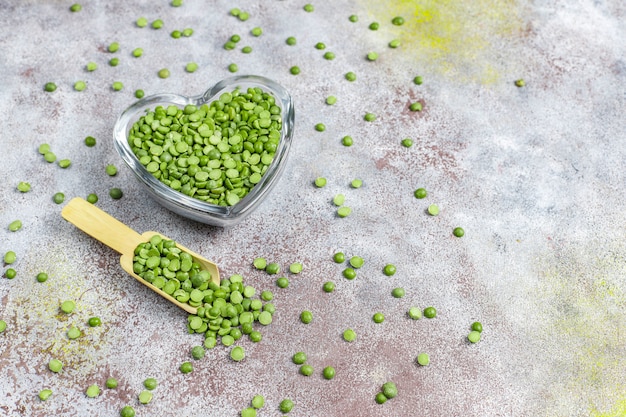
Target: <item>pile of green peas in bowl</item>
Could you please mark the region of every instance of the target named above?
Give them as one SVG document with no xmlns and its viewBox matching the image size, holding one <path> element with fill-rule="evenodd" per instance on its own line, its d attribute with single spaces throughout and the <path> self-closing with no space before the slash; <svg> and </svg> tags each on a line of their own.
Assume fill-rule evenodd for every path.
<svg viewBox="0 0 626 417">
<path fill-rule="evenodd" d="M 121 114 L 114 127 L 114 146 L 124 161 L 155 200 L 168 209 L 182 216 L 204 223 L 224 227 L 239 223 L 259 205 L 277 183 L 284 169 L 292 141 L 295 114 L 292 98 L 282 86 L 264 77 L 248 75 L 226 78 L 199 96 L 189 97 L 173 94 L 158 94 L 140 99 Z"/>
</svg>

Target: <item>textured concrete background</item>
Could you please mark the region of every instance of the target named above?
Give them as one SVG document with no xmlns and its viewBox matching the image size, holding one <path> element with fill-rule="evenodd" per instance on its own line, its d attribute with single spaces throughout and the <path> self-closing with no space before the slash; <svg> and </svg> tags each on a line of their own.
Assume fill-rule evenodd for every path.
<svg viewBox="0 0 626 417">
<path fill-rule="evenodd" d="M 181 8 L 170 7 L 169 2 L 89 1 L 78 14 L 69 12 L 70 1 L 5 1 L 0 1 L 0 95 L 1 133 L 0 253 L 17 252 L 16 279 L 0 278 L 0 316 L 9 326 L 0 336 L 0 416 L 116 416 L 124 405 L 134 405 L 138 416 L 237 416 L 257 392 L 267 399 L 259 416 L 278 416 L 278 402 L 289 397 L 296 403 L 291 416 L 626 416 L 626 324 L 625 163 L 626 7 L 622 1 L 513 1 L 357 0 L 317 1 L 313 13 L 303 11 L 304 1 L 185 1 Z M 111 132 L 117 116 L 134 101 L 134 89 L 196 95 L 226 76 L 229 63 L 238 63 L 240 74 L 259 74 L 276 80 L 292 93 L 296 106 L 296 133 L 286 173 L 268 200 L 240 225 L 223 230 L 179 218 L 151 200 L 114 151 Z M 231 361 L 226 347 L 211 349 L 188 376 L 177 369 L 203 337 L 186 333 L 186 315 L 123 273 L 116 253 L 64 221 L 51 195 L 60 190 L 69 198 L 98 193 L 98 206 L 139 232 L 157 230 L 218 263 L 224 276 L 239 272 L 259 290 L 272 289 L 277 311 L 260 344 L 241 339 L 248 356 L 241 364 Z M 275 278 L 251 267 L 256 255 L 279 263 L 285 272 L 292 261 L 305 264 L 301 275 L 286 274 L 292 283 L 286 290 L 275 287 Z M 341 277 L 343 266 L 332 262 L 332 253 L 340 251 L 366 259 L 353 282 Z M 90 384 L 103 385 L 109 375 L 119 379 L 120 387 L 91 400 L 83 393 Z M 295 351 L 305 350 L 316 372 L 306 379 L 289 359 Z M 68 170 L 45 162 L 36 148 L 48 142 L 58 157 L 73 161 Z M 373 401 L 383 381 L 396 381 L 399 396 L 380 406 Z M 148 376 L 160 381 L 151 404 L 142 407 L 136 398 Z M 438 318 L 413 321 L 405 316 L 409 306 L 436 306 Z M 354 214 L 340 220 L 331 200 L 342 192 Z M 472 346 L 464 340 L 474 320 L 484 324 L 483 341 Z M 164 19 L 164 29 L 137 28 L 133 22 L 140 17 Z M 68 317 L 58 313 L 59 301 L 75 299 L 78 310 Z M 225 51 L 221 45 L 235 32 L 243 37 L 235 51 Z M 72 323 L 85 331 L 81 339 L 69 341 L 64 333 Z M 66 364 L 60 375 L 48 371 L 47 362 L 55 356 Z M 323 41 L 337 58 L 328 62 L 313 45 Z M 190 38 L 172 39 L 169 32 L 190 27 L 196 32 Z M 340 334 L 349 326 L 359 335 L 354 343 L 343 342 Z M 235 6 L 251 14 L 245 23 L 227 13 Z M 327 364 L 335 367 L 338 375 L 329 382 L 319 374 Z M 314 312 L 314 321 L 306 326 L 297 319 L 304 308 Z M 414 360 L 420 352 L 430 353 L 431 366 L 419 367 Z M 397 275 L 386 278 L 381 271 L 386 262 L 397 265 Z M 89 329 L 84 322 L 94 314 L 102 318 L 103 326 Z M 107 195 L 110 187 L 120 187 L 126 194 L 116 202 Z M 398 285 L 406 288 L 406 297 L 396 300 L 389 292 Z M 33 191 L 23 194 L 15 189 L 19 181 L 30 181 Z M 424 212 L 429 204 L 438 203 L 441 214 L 433 218 Z M 319 175 L 329 179 L 326 188 L 316 189 L 311 183 Z M 419 99 L 425 104 L 423 112 L 409 112 L 408 105 Z M 385 312 L 386 322 L 376 325 L 370 319 L 375 311 Z M 412 197 L 418 186 L 430 191 L 425 201 Z M 337 282 L 334 294 L 321 292 L 326 280 Z M 45 387 L 55 392 L 45 403 L 36 396 Z M 8 232 L 9 222 L 21 218 L 23 230 Z M 121 170 L 109 178 L 103 168 L 112 162 Z M 183 70 L 190 60 L 200 64 L 194 75 Z M 54 94 L 42 91 L 48 80 L 59 85 Z M 340 145 L 344 134 L 355 138 L 352 148 Z M 114 40 L 122 46 L 116 55 L 105 51 Z M 98 138 L 92 149 L 82 143 L 87 134 Z M 457 225 L 467 232 L 461 240 L 450 234 Z M 43 270 L 51 277 L 42 285 L 34 277 Z M 173 75 L 159 80 L 157 70 L 168 67 Z M 364 59 L 369 50 L 380 53 L 376 63 Z M 364 180 L 362 189 L 348 187 L 354 177 Z M 100 65 L 92 74 L 83 69 L 90 60 Z M 80 79 L 88 84 L 82 93 L 71 88 Z M 378 115 L 374 123 L 362 121 L 366 111 Z M 358 80 L 350 84 L 342 75 L 355 71 Z M 323 102 L 331 93 L 339 98 L 333 107 Z M 145 49 L 141 59 L 130 56 L 136 46 Z M 265 30 L 259 38 L 249 35 L 255 25 Z M 416 142 L 410 149 L 399 144 L 407 136 Z M 392 17 L 404 16 L 404 26 L 391 25 Z M 124 90 L 113 92 L 112 81 L 123 81 Z M 397 37 L 403 44 L 394 50 L 386 45 Z M 298 38 L 296 47 L 284 44 L 288 35 Z M 116 68 L 106 64 L 115 55 L 122 61 Z M 293 64 L 302 68 L 298 77 L 288 73 Z M 518 77 L 527 80 L 524 89 L 513 86 Z M 421 87 L 412 83 L 416 74 L 425 77 Z M 374 20 L 381 24 L 378 32 L 367 29 Z M 254 48 L 250 55 L 239 51 L 245 44 Z M 328 127 L 324 133 L 313 129 L 320 122 Z"/>
</svg>

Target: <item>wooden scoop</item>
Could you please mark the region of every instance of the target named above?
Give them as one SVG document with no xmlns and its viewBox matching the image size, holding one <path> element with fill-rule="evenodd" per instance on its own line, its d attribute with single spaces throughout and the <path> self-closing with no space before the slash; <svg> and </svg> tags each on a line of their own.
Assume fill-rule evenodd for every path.
<svg viewBox="0 0 626 417">
<path fill-rule="evenodd" d="M 81 198 L 74 198 L 62 209 L 61 216 L 83 231 L 121 254 L 120 263 L 124 270 L 137 280 L 165 298 L 191 314 L 197 314 L 197 308 L 181 302 L 145 280 L 133 271 L 134 249 L 141 243 L 147 242 L 155 234 L 164 238 L 169 239 L 159 233 L 150 231 L 140 234 L 92 204 Z M 176 242 L 178 248 L 190 254 L 202 269 L 206 270 L 210 273 L 212 281 L 219 285 L 220 281 L 219 271 L 217 265 Z"/>
</svg>

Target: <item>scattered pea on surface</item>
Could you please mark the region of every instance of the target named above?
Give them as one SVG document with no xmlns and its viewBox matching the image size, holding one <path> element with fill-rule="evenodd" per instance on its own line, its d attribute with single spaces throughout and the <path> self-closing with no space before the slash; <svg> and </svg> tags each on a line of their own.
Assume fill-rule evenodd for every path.
<svg viewBox="0 0 626 417">
<path fill-rule="evenodd" d="M 350 186 L 355 189 L 356 189 L 360 188 L 363 184 L 363 181 L 359 179 L 355 179 L 351 181 Z"/>
<path fill-rule="evenodd" d="M 421 76 L 415 76 L 413 80 L 414 84 L 419 85 L 421 85 L 423 82 L 423 77 Z"/>
<path fill-rule="evenodd" d="M 336 194 L 333 199 L 333 204 L 336 206 L 340 206 L 344 204 L 345 200 L 345 195 L 340 193 L 341 194 Z"/>
<path fill-rule="evenodd" d="M 378 324 L 382 323 L 385 319 L 384 314 L 380 312 L 378 312 L 373 315 L 373 321 Z"/>
<path fill-rule="evenodd" d="M 356 271 L 353 268 L 349 267 L 348 267 L 343 270 L 342 274 L 346 279 L 351 280 L 355 279 L 357 275 Z"/>
<path fill-rule="evenodd" d="M 354 15 L 350 15 L 348 19 L 350 22 L 354 23 L 358 22 L 358 16 L 353 14 Z"/>
<path fill-rule="evenodd" d="M 76 306 L 74 302 L 75 301 L 69 300 L 65 300 L 67 301 L 63 301 L 60 306 L 61 311 L 66 314 L 71 314 L 75 308 Z"/>
<path fill-rule="evenodd" d="M 432 204 L 428 206 L 427 212 L 432 216 L 437 216 L 439 213 L 439 208 L 436 204 Z"/>
<path fill-rule="evenodd" d="M 409 106 L 409 109 L 412 111 L 420 111 L 424 108 L 423 107 L 421 102 L 418 101 L 413 103 Z"/>
<path fill-rule="evenodd" d="M 100 318 L 95 316 L 88 319 L 88 325 L 91 327 L 97 327 L 101 325 L 102 323 Z"/>
<path fill-rule="evenodd" d="M 138 396 L 138 401 L 142 404 L 148 404 L 152 401 L 153 397 L 153 393 L 147 390 L 142 390 Z"/>
<path fill-rule="evenodd" d="M 336 57 L 335 53 L 331 51 L 328 51 L 324 53 L 323 58 L 327 60 L 334 60 Z"/>
<path fill-rule="evenodd" d="M 383 271 L 384 275 L 388 276 L 392 276 L 396 273 L 396 269 L 395 265 L 391 264 L 386 264 L 383 269 Z"/>
<path fill-rule="evenodd" d="M 143 383 L 144 387 L 149 390 L 153 390 L 157 388 L 158 383 L 156 379 L 152 377 L 148 377 L 150 378 L 145 379 Z"/>
<path fill-rule="evenodd" d="M 325 131 L 326 127 L 323 123 L 319 123 L 315 125 L 315 130 L 319 131 L 317 132 L 321 132 Z"/>
<path fill-rule="evenodd" d="M 345 254 L 342 252 L 336 252 L 333 256 L 333 258 L 334 262 L 338 263 L 342 263 L 345 262 Z"/>
<path fill-rule="evenodd" d="M 238 67 L 237 64 L 233 63 L 231 63 L 228 67 L 228 71 L 232 73 L 234 73 L 238 71 Z"/>
<path fill-rule="evenodd" d="M 296 45 L 297 41 L 295 37 L 291 36 L 287 38 L 285 42 L 286 42 L 287 45 L 292 46 Z"/>
<path fill-rule="evenodd" d="M 30 183 L 26 182 L 20 181 L 17 186 L 17 190 L 23 193 L 29 192 L 31 190 L 31 186 Z"/>
<path fill-rule="evenodd" d="M 38 395 L 40 400 L 43 401 L 45 401 L 52 395 L 53 391 L 49 389 L 44 389 L 40 391 Z"/>
<path fill-rule="evenodd" d="M 426 353 L 420 353 L 417 357 L 417 363 L 422 366 L 428 366 L 430 362 L 430 359 L 428 354 Z"/>
<path fill-rule="evenodd" d="M 376 115 L 368 112 L 364 116 L 364 120 L 370 122 L 375 121 L 376 119 Z"/>
<path fill-rule="evenodd" d="M 303 270 L 303 266 L 302 263 L 298 262 L 293 262 L 295 263 L 291 263 L 289 269 L 291 273 L 295 274 L 299 274 Z"/>
<path fill-rule="evenodd" d="M 5 272 L 5 274 L 4 274 L 7 279 L 13 279 L 15 278 L 17 274 L 16 270 L 12 268 L 8 268 Z"/>
<path fill-rule="evenodd" d="M 11 222 L 8 227 L 9 231 L 14 232 L 19 231 L 22 227 L 22 221 L 20 220 L 15 220 Z"/>
<path fill-rule="evenodd" d="M 336 103 L 337 99 L 335 96 L 331 95 L 327 97 L 325 101 L 327 105 L 334 105 Z"/>
<path fill-rule="evenodd" d="M 180 366 L 179 369 L 181 373 L 186 374 L 193 372 L 193 366 L 191 362 L 185 361 L 187 362 L 183 362 Z"/>
<path fill-rule="evenodd" d="M 191 73 L 195 72 L 198 68 L 198 64 L 194 62 L 190 62 L 186 64 L 185 69 L 186 72 Z"/>
<path fill-rule="evenodd" d="M 344 340 L 348 342 L 353 342 L 355 339 L 356 341 L 356 332 L 352 329 L 346 329 L 343 333 L 342 335 Z"/>
<path fill-rule="evenodd" d="M 376 403 L 379 404 L 383 404 L 388 400 L 386 396 L 381 392 L 378 392 L 375 398 Z"/>
<path fill-rule="evenodd" d="M 132 52 L 133 57 L 135 57 L 137 58 L 142 56 L 143 54 L 143 49 L 141 48 L 135 48 Z"/>
<path fill-rule="evenodd" d="M 92 384 L 87 388 L 85 392 L 86 396 L 90 398 L 94 398 L 100 395 L 100 389 L 97 384 Z"/>
<path fill-rule="evenodd" d="M 232 360 L 238 362 L 242 361 L 245 357 L 245 351 L 243 347 L 241 346 L 236 346 L 230 351 L 230 356 Z"/>
<path fill-rule="evenodd" d="M 293 75 L 297 75 L 301 72 L 299 67 L 297 66 L 292 66 L 290 69 L 290 73 Z"/>
<path fill-rule="evenodd" d="M 115 165 L 111 164 L 108 164 L 105 169 L 106 174 L 110 176 L 114 176 L 116 175 L 118 171 Z"/>
<path fill-rule="evenodd" d="M 355 255 L 350 258 L 349 262 L 352 267 L 357 269 L 362 267 L 364 264 L 364 260 L 361 256 L 357 256 Z"/>
<path fill-rule="evenodd" d="M 524 87 L 526 84 L 524 79 L 518 79 L 513 83 L 518 87 Z"/>
<path fill-rule="evenodd" d="M 356 79 L 357 78 L 355 73 L 351 71 L 345 74 L 345 79 L 351 82 L 355 81 Z"/>
<path fill-rule="evenodd" d="M 118 57 L 113 57 L 115 58 L 111 58 L 108 62 L 110 66 L 114 67 L 118 66 L 120 61 Z"/>
<path fill-rule="evenodd" d="M 398 393 L 397 387 L 395 383 L 391 381 L 387 381 L 389 382 L 385 382 L 382 386 L 382 392 L 385 396 L 388 399 L 392 399 L 396 397 L 397 397 Z"/>
<path fill-rule="evenodd" d="M 380 26 L 381 25 L 377 22 L 373 22 L 367 27 L 371 30 L 378 30 Z"/>
<path fill-rule="evenodd" d="M 242 53 L 248 54 L 252 52 L 252 47 L 248 46 L 244 46 L 241 50 Z"/>
<path fill-rule="evenodd" d="M 334 291 L 335 289 L 335 283 L 331 281 L 328 281 L 323 284 L 323 291 L 327 293 L 330 293 Z"/>
<path fill-rule="evenodd" d="M 112 83 L 112 89 L 115 91 L 121 91 L 123 88 L 123 83 L 119 81 L 116 81 Z"/>
<path fill-rule="evenodd" d="M 280 402 L 279 406 L 279 410 L 283 413 L 288 413 L 292 410 L 294 406 L 294 402 L 292 400 L 288 399 L 284 399 Z"/>
<path fill-rule="evenodd" d="M 341 141 L 344 146 L 348 147 L 353 145 L 353 139 L 351 136 L 347 135 L 343 137 Z"/>
<path fill-rule="evenodd" d="M 96 204 L 97 203 L 99 199 L 96 193 L 91 193 L 87 196 L 86 201 L 92 204 Z"/>
<path fill-rule="evenodd" d="M 48 278 L 48 274 L 44 272 L 37 273 L 36 280 L 40 283 L 46 282 Z"/>
<path fill-rule="evenodd" d="M 314 370 L 314 369 L 311 365 L 307 364 L 303 364 L 299 369 L 299 372 L 304 376 L 310 376 L 313 374 Z"/>
<path fill-rule="evenodd" d="M 4 256 L 4 263 L 8 265 L 13 263 L 16 261 L 17 257 L 16 253 L 13 251 L 7 251 Z"/>
<path fill-rule="evenodd" d="M 0 333 L 2 333 L 6 330 L 7 326 L 7 325 L 6 321 L 2 320 L 0 320 Z"/>
<path fill-rule="evenodd" d="M 82 334 L 82 333 L 77 327 L 73 326 L 72 326 L 68 329 L 67 334 L 68 338 L 71 340 L 73 340 L 79 338 Z"/>
<path fill-rule="evenodd" d="M 378 53 L 374 52 L 369 52 L 366 56 L 368 61 L 376 61 L 378 58 Z"/>
<path fill-rule="evenodd" d="M 55 162 L 57 158 L 55 154 L 53 152 L 49 151 L 44 154 L 44 160 L 49 163 L 51 163 Z"/>
<path fill-rule="evenodd" d="M 476 343 L 480 341 L 481 337 L 481 332 L 474 330 L 472 330 L 468 335 L 467 337 L 468 341 L 472 343 Z"/>
<path fill-rule="evenodd" d="M 73 87 L 75 91 L 81 91 L 85 90 L 86 86 L 86 83 L 83 81 L 76 81 Z"/>
<path fill-rule="evenodd" d="M 400 298 L 404 297 L 406 292 L 405 292 L 404 288 L 400 287 L 397 287 L 393 289 L 391 293 L 394 298 Z"/>
<path fill-rule="evenodd" d="M 416 307 L 410 307 L 408 311 L 408 314 L 410 318 L 414 320 L 418 320 L 422 318 L 422 312 L 420 308 Z"/>
<path fill-rule="evenodd" d="M 279 288 L 286 288 L 289 286 L 289 282 L 288 278 L 284 277 L 281 277 L 277 279 L 276 284 Z"/>
<path fill-rule="evenodd" d="M 304 11 L 309 12 L 313 12 L 314 10 L 314 6 L 311 4 L 307 4 L 303 7 Z"/>
<path fill-rule="evenodd" d="M 115 187 L 110 189 L 109 194 L 111 198 L 116 200 L 122 198 L 123 194 L 123 191 L 119 188 Z"/>
<path fill-rule="evenodd" d="M 248 408 L 243 409 L 240 414 L 241 416 L 242 417 L 257 417 L 257 413 L 256 409 L 252 407 L 248 407 Z"/>
<path fill-rule="evenodd" d="M 401 44 L 400 40 L 396 39 L 392 39 L 388 44 L 389 47 L 394 49 L 399 47 Z"/>
<path fill-rule="evenodd" d="M 108 389 L 113 389 L 117 388 L 118 384 L 118 382 L 116 378 L 110 377 L 106 380 L 105 384 Z"/>
<path fill-rule="evenodd" d="M 414 192 L 414 197 L 418 199 L 422 199 L 427 197 L 427 191 L 425 188 L 419 187 L 421 188 L 417 188 Z"/>
<path fill-rule="evenodd" d="M 299 351 L 300 352 L 296 352 L 292 357 L 292 362 L 295 364 L 299 365 L 304 364 L 307 360 L 307 356 L 305 352 Z"/>
<path fill-rule="evenodd" d="M 164 24 L 162 20 L 160 19 L 156 19 L 151 23 L 151 27 L 154 29 L 160 29 L 162 28 Z"/>
<path fill-rule="evenodd" d="M 136 91 L 135 89 L 134 96 L 138 99 L 139 99 L 143 98 L 145 94 L 143 89 L 138 89 Z"/>
<path fill-rule="evenodd" d="M 465 233 L 463 228 L 459 227 L 457 227 L 453 229 L 453 235 L 457 237 L 463 237 Z"/>
<path fill-rule="evenodd" d="M 63 367 L 63 363 L 60 360 L 56 359 L 51 359 L 48 364 L 48 366 L 49 370 L 55 373 L 57 373 L 61 371 Z"/>
<path fill-rule="evenodd" d="M 44 86 L 44 91 L 49 92 L 54 92 L 57 88 L 56 84 L 53 82 L 47 82 Z"/>
<path fill-rule="evenodd" d="M 108 52 L 109 52 L 113 53 L 118 51 L 120 46 L 118 42 L 111 42 L 113 43 L 109 44 L 107 48 Z"/>
<path fill-rule="evenodd" d="M 258 27 L 256 27 L 251 30 L 251 34 L 256 37 L 261 36 L 263 32 L 262 28 Z"/>
<path fill-rule="evenodd" d="M 82 10 L 82 5 L 79 4 L 79 3 L 75 3 L 70 6 L 70 11 L 73 12 L 78 12 Z"/>
<path fill-rule="evenodd" d="M 157 74 L 159 78 L 164 79 L 168 78 L 170 76 L 170 72 L 167 68 L 163 68 L 159 70 Z"/>
<path fill-rule="evenodd" d="M 257 394 L 252 398 L 251 403 L 252 407 L 256 409 L 259 409 L 263 407 L 265 403 L 265 400 L 263 396 L 259 394 Z"/>
<path fill-rule="evenodd" d="M 54 194 L 52 199 L 55 204 L 62 204 L 64 201 L 65 197 L 64 193 L 60 192 L 58 192 Z"/>
<path fill-rule="evenodd" d="M 322 373 L 324 378 L 328 380 L 332 379 L 334 378 L 336 374 L 336 370 L 332 366 L 328 366 L 324 368 Z"/>
<path fill-rule="evenodd" d="M 317 177 L 314 182 L 314 183 L 317 188 L 321 188 L 325 186 L 327 183 L 327 182 L 326 178 L 322 177 Z"/>
<path fill-rule="evenodd" d="M 307 324 L 311 323 L 313 319 L 313 315 L 311 311 L 305 310 L 303 311 L 302 311 L 300 315 L 300 319 L 302 323 Z"/>
<path fill-rule="evenodd" d="M 137 19 L 135 23 L 137 27 L 142 28 L 147 26 L 148 25 L 148 21 L 145 17 L 141 17 Z"/>
<path fill-rule="evenodd" d="M 472 323 L 471 328 L 472 331 L 476 331 L 480 333 L 483 331 L 483 327 L 481 323 L 477 321 Z"/>
<path fill-rule="evenodd" d="M 437 312 L 435 308 L 431 306 L 432 307 L 429 307 L 425 308 L 423 313 L 424 317 L 429 318 L 435 318 L 437 314 Z"/>
<path fill-rule="evenodd" d="M 133 407 L 131 406 L 124 406 L 120 411 L 120 417 L 135 417 L 135 411 Z"/>
<path fill-rule="evenodd" d="M 404 18 L 400 16 L 397 16 L 393 18 L 391 22 L 392 22 L 393 25 L 400 26 L 404 24 L 405 22 Z"/>
<path fill-rule="evenodd" d="M 265 266 L 265 270 L 268 274 L 273 275 L 278 274 L 280 271 L 280 266 L 277 264 L 279 263 L 271 262 L 273 263 L 268 263 L 266 267 Z"/>
</svg>

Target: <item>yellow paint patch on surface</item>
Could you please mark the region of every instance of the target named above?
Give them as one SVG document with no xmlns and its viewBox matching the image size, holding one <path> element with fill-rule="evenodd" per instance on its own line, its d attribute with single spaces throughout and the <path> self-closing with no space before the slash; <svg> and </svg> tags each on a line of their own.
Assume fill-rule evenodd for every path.
<svg viewBox="0 0 626 417">
<path fill-rule="evenodd" d="M 403 52 L 410 52 L 409 58 L 419 62 L 422 67 L 427 65 L 431 67 L 431 71 L 445 74 L 461 81 L 472 81 L 487 84 L 498 81 L 507 64 L 508 42 L 513 38 L 523 36 L 525 25 L 523 7 L 517 1 L 505 0 L 474 0 L 466 2 L 455 0 L 403 0 L 382 2 L 374 0 L 363 0 L 364 6 L 371 14 L 371 18 L 377 21 L 395 37 L 401 40 Z M 393 26 L 390 21 L 396 16 L 401 16 L 406 20 L 403 26 Z"/>
<path fill-rule="evenodd" d="M 546 368 L 546 397 L 550 400 L 546 415 L 567 415 L 578 410 L 586 410 L 591 417 L 626 416 L 626 310 L 626 292 L 624 288 L 626 273 L 626 258 L 614 254 L 624 253 L 623 243 L 597 242 L 587 244 L 558 247 L 544 262 L 542 280 L 535 295 L 538 310 L 535 319 L 543 321 L 540 331 L 545 334 L 538 335 Z"/>
</svg>

